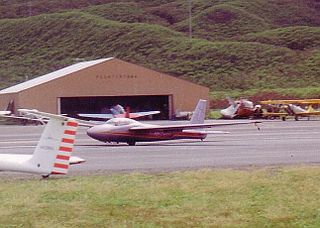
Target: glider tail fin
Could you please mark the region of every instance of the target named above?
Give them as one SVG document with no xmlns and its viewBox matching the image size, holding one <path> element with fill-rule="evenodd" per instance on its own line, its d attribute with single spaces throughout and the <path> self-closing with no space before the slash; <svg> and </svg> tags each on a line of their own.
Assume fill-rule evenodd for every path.
<svg viewBox="0 0 320 228">
<path fill-rule="evenodd" d="M 32 165 L 37 167 L 39 171 L 43 173 L 43 175 L 58 174 L 67 174 L 70 164 L 70 159 L 74 144 L 78 124 L 76 120 L 69 118 L 60 116 L 54 117 L 51 116 L 49 121 L 44 130 L 39 141 L 32 157 L 30 161 Z"/>
<path fill-rule="evenodd" d="M 192 124 L 200 124 L 204 123 L 205 116 L 206 112 L 206 107 L 207 101 L 205 100 L 200 99 L 192 115 L 190 122 Z"/>
</svg>

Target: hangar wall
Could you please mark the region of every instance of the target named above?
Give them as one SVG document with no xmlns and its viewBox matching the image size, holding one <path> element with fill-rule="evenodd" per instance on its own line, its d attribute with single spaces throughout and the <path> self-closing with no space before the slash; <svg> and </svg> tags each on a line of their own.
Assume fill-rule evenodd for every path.
<svg viewBox="0 0 320 228">
<path fill-rule="evenodd" d="M 58 102 L 60 97 L 82 97 L 105 96 L 129 96 L 152 95 L 165 95 L 172 96 L 172 100 L 173 110 L 171 110 L 171 114 L 177 109 L 185 111 L 189 111 L 193 110 L 195 105 L 199 99 L 208 99 L 209 89 L 181 79 L 148 69 L 143 67 L 114 58 L 108 60 L 72 73 L 66 76 L 60 77 L 21 91 L 17 94 L 14 94 L 15 98 L 15 108 L 35 108 L 46 112 L 59 113 Z M 1 101 L 6 100 L 2 98 L 13 96 L 8 94 L 1 94 Z"/>
</svg>

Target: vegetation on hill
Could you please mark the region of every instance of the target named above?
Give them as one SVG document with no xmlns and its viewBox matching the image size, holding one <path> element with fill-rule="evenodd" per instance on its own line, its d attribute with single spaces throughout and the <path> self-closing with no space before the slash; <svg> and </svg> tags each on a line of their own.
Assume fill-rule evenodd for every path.
<svg viewBox="0 0 320 228">
<path fill-rule="evenodd" d="M 295 50 L 300 50 L 302 51 L 307 49 L 316 48 L 320 48 L 320 27 L 297 26 L 293 27 L 280 28 L 272 30 L 267 30 L 263 32 L 257 33 L 250 33 L 243 36 L 238 39 L 239 41 L 252 42 L 256 42 L 268 44 L 276 46 L 281 46 L 289 48 Z"/>
<path fill-rule="evenodd" d="M 111 20 L 122 22 L 133 23 L 144 23 L 159 24 L 166 25 L 168 24 L 166 20 L 162 18 L 147 11 L 143 8 L 136 2 L 118 2 L 114 3 L 110 3 L 108 4 L 89 7 L 80 11 L 85 12 L 98 16 L 100 16 L 106 19 Z"/>
<path fill-rule="evenodd" d="M 54 70 L 81 59 L 101 58 L 107 56 L 114 56 L 152 68 L 178 76 L 183 76 L 201 84 L 209 86 L 213 89 L 240 88 L 245 89 L 251 87 L 255 76 L 250 73 L 260 68 L 262 77 L 266 77 L 268 72 L 272 72 L 277 61 L 282 63 L 278 67 L 284 67 L 295 59 L 294 52 L 286 48 L 276 48 L 272 46 L 258 43 L 220 42 L 212 42 L 194 39 L 191 41 L 182 34 L 160 26 L 141 24 L 131 24 L 109 21 L 102 18 L 83 13 L 61 13 L 59 14 L 42 15 L 22 20 L 4 20 L 0 24 L 0 30 L 4 35 L 0 37 L 0 42 L 10 44 L 3 47 L 3 51 L 0 56 L 3 59 L 7 59 L 11 63 L 19 63 L 20 69 L 13 68 L 10 75 L 15 76 L 10 80 L 25 80 L 26 71 L 20 68 L 25 68 L 46 72 Z M 31 64 L 26 66 L 20 62 Z M 7 70 L 4 66 L 0 68 Z"/>
<path fill-rule="evenodd" d="M 28 1 L 22 0 L 12 0 L 10 1 L 5 1 L 1 2 L 0 11 L 0 19 L 9 18 L 17 18 L 33 16 L 46 13 L 54 13 L 74 9 L 79 9 L 92 6 L 101 6 L 104 8 L 103 4 L 110 4 L 111 8 L 114 2 L 126 4 L 127 3 L 132 4 L 139 3 L 140 6 L 147 7 L 152 7 L 168 3 L 174 0 L 116 0 L 118 1 L 110 0 L 71 0 L 67 1 L 55 0 L 32 0 Z M 128 12 L 129 13 L 133 12 L 129 7 Z M 112 12 L 113 14 L 118 12 Z M 115 11 L 119 11 L 118 9 Z"/>
<path fill-rule="evenodd" d="M 302 1 L 296 0 L 275 1 L 271 0 L 255 0 L 250 2 L 242 0 L 218 0 L 212 1 L 192 0 L 192 16 L 193 40 L 188 37 L 188 2 L 183 0 L 164 0 L 160 1 L 126 0 L 117 1 L 107 0 L 85 0 L 64 2 L 57 0 L 38 0 L 30 1 L 14 0 L 0 5 L 0 33 L 0 89 L 36 76 L 50 72 L 79 61 L 113 56 L 208 86 L 214 91 L 269 89 L 319 86 L 320 58 L 319 40 L 320 36 L 320 3 L 315 0 Z"/>
<path fill-rule="evenodd" d="M 303 0 L 305 1 L 297 0 L 280 0 L 282 1 L 274 0 L 257 0 L 251 1 L 238 0 L 234 1 L 230 1 L 229 4 L 243 9 L 264 19 L 266 22 L 271 24 L 275 27 L 300 26 L 298 25 L 319 26 L 320 24 L 320 2 L 316 0 Z"/>
<path fill-rule="evenodd" d="M 271 27 L 262 19 L 255 15 L 249 13 L 241 9 L 230 6 L 226 4 L 222 4 L 217 6 L 211 7 L 199 13 L 193 17 L 193 35 L 197 37 L 204 38 L 208 40 L 222 40 L 245 34 L 252 32 L 258 32 L 263 31 Z M 187 34 L 189 27 L 189 23 L 188 19 L 187 19 L 178 24 L 174 27 L 179 31 L 186 32 Z"/>
</svg>

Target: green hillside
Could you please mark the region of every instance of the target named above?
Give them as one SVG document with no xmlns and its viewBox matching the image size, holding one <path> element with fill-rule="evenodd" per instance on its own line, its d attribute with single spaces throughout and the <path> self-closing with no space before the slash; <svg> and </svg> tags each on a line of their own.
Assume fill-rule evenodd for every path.
<svg viewBox="0 0 320 228">
<path fill-rule="evenodd" d="M 165 19 L 153 14 L 140 6 L 140 5 L 134 2 L 117 2 L 115 3 L 110 3 L 108 4 L 89 7 L 81 10 L 83 12 L 89 13 L 93 15 L 100 16 L 106 19 L 120 22 L 135 23 L 144 23 L 157 24 L 168 25 L 168 23 Z"/>
<path fill-rule="evenodd" d="M 320 27 L 298 26 L 292 27 L 280 28 L 272 30 L 268 30 L 258 33 L 250 33 L 243 36 L 238 39 L 238 41 L 251 42 L 256 42 L 268 44 L 276 46 L 281 46 L 289 48 L 295 50 L 305 50 L 313 48 L 320 48 Z"/>
<path fill-rule="evenodd" d="M 238 8 L 230 6 L 226 4 L 222 4 L 217 6 L 211 7 L 201 12 L 193 17 L 193 35 L 197 37 L 204 38 L 208 40 L 220 40 L 229 39 L 233 37 L 243 35 L 252 32 L 260 32 L 271 28 L 272 27 L 268 24 L 261 18 L 253 14 L 248 13 L 248 12 Z M 188 32 L 189 27 L 189 23 L 188 18 L 175 26 L 176 30 L 184 32 Z"/>
<path fill-rule="evenodd" d="M 85 0 L 64 2 L 56 0 L 49 1 L 35 0 L 30 3 L 21 0 L 5 1 L 0 7 L 0 48 L 0 89 L 49 72 L 80 61 L 114 56 L 118 58 L 208 86 L 214 91 L 269 89 L 303 87 L 316 87 L 320 85 L 320 3 L 315 0 L 302 1 L 294 0 L 279 1 L 269 0 L 255 0 L 249 3 L 243 0 L 220 0 L 212 1 L 192 0 L 192 14 L 193 40 L 188 37 L 188 2 L 183 0 L 144 1 L 140 0 L 122 1 L 100 0 Z"/>
<path fill-rule="evenodd" d="M 271 24 L 275 27 L 282 27 L 303 25 L 316 26 L 320 26 L 320 2 L 316 0 L 259 0 L 249 1 L 239 0 L 234 1 L 228 1 L 230 5 L 240 8 L 252 14 L 254 14 L 264 19 L 267 23 Z"/>
</svg>

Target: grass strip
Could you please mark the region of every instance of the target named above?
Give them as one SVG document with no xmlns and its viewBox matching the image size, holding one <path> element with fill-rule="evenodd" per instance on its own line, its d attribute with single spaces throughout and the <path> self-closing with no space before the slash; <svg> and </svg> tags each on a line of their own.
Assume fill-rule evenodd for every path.
<svg viewBox="0 0 320 228">
<path fill-rule="evenodd" d="M 281 227 L 320 227 L 320 166 L 301 166 L 297 167 L 253 169 L 243 170 L 213 170 L 205 169 L 197 171 L 188 171 L 168 173 L 152 174 L 135 173 L 98 176 L 51 178 L 47 180 L 11 180 L 7 178 L 0 180 L 0 227 L 121 227 L 125 226 L 136 227 L 167 227 L 206 226 Z"/>
</svg>

